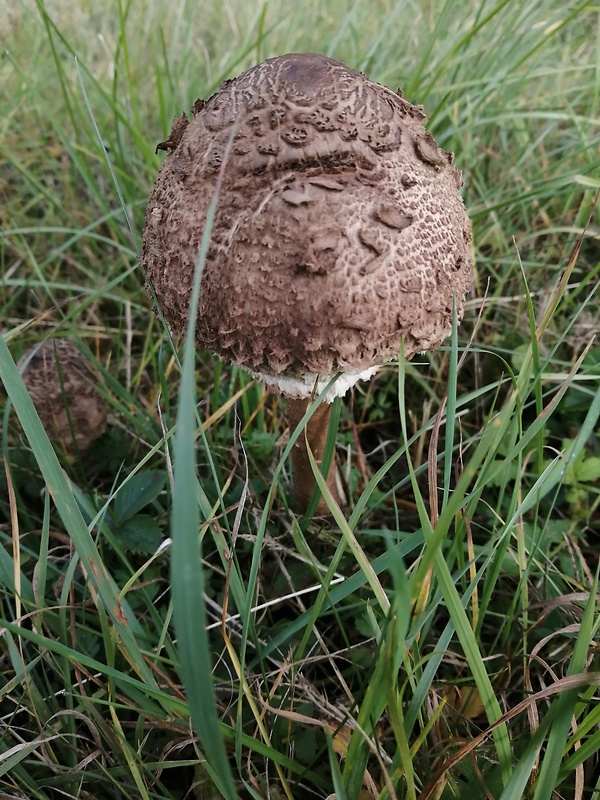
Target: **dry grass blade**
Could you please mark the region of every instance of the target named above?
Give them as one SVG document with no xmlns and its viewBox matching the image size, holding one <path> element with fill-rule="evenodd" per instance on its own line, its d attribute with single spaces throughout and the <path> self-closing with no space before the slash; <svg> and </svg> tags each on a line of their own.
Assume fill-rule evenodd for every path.
<svg viewBox="0 0 600 800">
<path fill-rule="evenodd" d="M 591 685 L 600 686 L 600 673 L 588 673 L 590 674 L 569 676 L 559 679 L 551 685 L 520 702 L 489 727 L 451 757 L 446 759 L 438 769 L 433 777 L 427 784 L 420 795 L 418 800 L 427 800 L 434 796 L 437 787 L 444 779 L 447 772 L 464 758 L 471 753 L 488 738 L 499 725 L 505 724 L 533 705 L 542 700 L 572 689 L 586 687 Z"/>
</svg>

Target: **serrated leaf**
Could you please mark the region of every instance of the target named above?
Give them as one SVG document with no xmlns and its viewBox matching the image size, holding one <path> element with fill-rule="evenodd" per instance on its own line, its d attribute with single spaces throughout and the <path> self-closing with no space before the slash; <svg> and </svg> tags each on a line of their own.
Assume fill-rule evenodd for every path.
<svg viewBox="0 0 600 800">
<path fill-rule="evenodd" d="M 308 764 L 312 763 L 316 756 L 319 743 L 314 731 L 306 729 L 301 729 L 294 732 L 294 752 L 297 759 L 304 764 Z"/>
<path fill-rule="evenodd" d="M 118 523 L 122 523 L 131 518 L 151 502 L 156 499 L 165 486 L 166 480 L 166 472 L 156 470 L 147 470 L 136 474 L 123 485 L 116 497 L 113 511 Z"/>
<path fill-rule="evenodd" d="M 487 481 L 488 485 L 495 486 L 505 486 L 508 481 L 516 481 L 519 475 L 519 468 L 517 464 L 512 462 L 507 462 L 507 459 L 494 459 L 490 473 L 491 473 Z M 503 469 L 496 469 L 501 465 Z"/>
<path fill-rule="evenodd" d="M 248 443 L 248 448 L 253 457 L 260 460 L 270 458 L 275 448 L 278 436 L 272 433 L 259 431 L 259 432 L 253 434 Z"/>
<path fill-rule="evenodd" d="M 600 457 L 590 457 L 584 459 L 576 465 L 575 473 L 577 481 L 586 482 L 592 482 L 600 479 Z"/>
<path fill-rule="evenodd" d="M 162 540 L 162 531 L 154 519 L 148 515 L 139 514 L 128 520 L 122 525 L 118 527 L 115 532 L 118 537 L 119 542 L 123 549 L 133 552 L 150 555 L 156 551 Z"/>
</svg>

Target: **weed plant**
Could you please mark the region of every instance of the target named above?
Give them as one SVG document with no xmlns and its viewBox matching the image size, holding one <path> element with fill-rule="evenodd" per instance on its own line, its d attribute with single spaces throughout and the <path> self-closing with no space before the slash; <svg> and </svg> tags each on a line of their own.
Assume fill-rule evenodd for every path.
<svg viewBox="0 0 600 800">
<path fill-rule="evenodd" d="M 0 359 L 3 468 L 0 477 L 0 797 L 24 800 L 103 799 L 263 798 L 577 800 L 600 798 L 598 554 L 600 550 L 600 371 L 598 279 L 600 268 L 600 40 L 598 3 L 561 0 L 219 0 L 4 0 L 1 10 L 0 221 Z M 285 432 L 283 401 L 266 395 L 245 373 L 169 337 L 144 291 L 138 256 L 146 199 L 162 159 L 153 150 L 169 133 L 172 119 L 234 75 L 271 55 L 308 49 L 338 58 L 427 107 L 430 130 L 463 170 L 465 199 L 474 225 L 476 268 L 465 320 L 439 352 L 390 365 L 335 406 L 339 422 L 336 455 L 350 500 L 347 514 L 333 505 L 330 523 L 298 518 L 292 508 L 288 453 L 300 430 Z M 14 364 L 31 344 L 54 336 L 71 337 L 100 371 L 111 412 L 108 430 L 89 454 L 73 456 L 48 441 Z"/>
</svg>

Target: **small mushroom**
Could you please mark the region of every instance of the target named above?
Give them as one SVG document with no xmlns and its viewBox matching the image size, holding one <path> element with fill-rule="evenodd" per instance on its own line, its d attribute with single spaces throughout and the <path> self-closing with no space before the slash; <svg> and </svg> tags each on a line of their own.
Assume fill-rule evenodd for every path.
<svg viewBox="0 0 600 800">
<path fill-rule="evenodd" d="M 459 190 L 461 179 L 452 159 L 424 128 L 422 109 L 341 63 L 317 54 L 292 54 L 269 59 L 222 86 L 204 105 L 196 105 L 192 121 L 176 120 L 167 155 L 149 199 L 143 235 L 142 264 L 164 316 L 175 335 L 186 329 L 198 250 L 212 195 L 222 179 L 202 281 L 196 328 L 196 345 L 249 370 L 271 390 L 287 396 L 294 425 L 303 415 L 314 391 L 321 392 L 335 374 L 342 373 L 326 399 L 330 401 L 398 355 L 402 337 L 406 358 L 438 346 L 451 332 L 453 302 L 461 319 L 464 297 L 470 288 L 472 266 L 471 227 Z M 314 482 L 301 437 L 293 455 L 298 510 L 305 510 Z M 324 412 L 312 418 L 307 433 L 316 461 L 321 461 L 329 415 Z M 332 472 L 327 481 L 336 496 Z"/>
<path fill-rule="evenodd" d="M 104 400 L 98 393 L 96 387 L 100 380 L 85 357 L 70 340 L 56 338 L 45 341 L 29 350 L 19 361 L 19 367 L 23 369 L 22 377 L 44 427 L 50 439 L 55 442 L 60 442 L 66 451 L 71 453 L 76 449 L 83 453 L 104 433 L 107 422 L 107 406 Z"/>
</svg>

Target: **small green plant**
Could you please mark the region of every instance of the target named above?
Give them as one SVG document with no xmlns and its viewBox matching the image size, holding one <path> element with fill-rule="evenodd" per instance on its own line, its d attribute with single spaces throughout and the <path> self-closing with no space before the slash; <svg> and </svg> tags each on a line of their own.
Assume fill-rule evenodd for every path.
<svg viewBox="0 0 600 800">
<path fill-rule="evenodd" d="M 568 466 L 565 474 L 566 498 L 569 505 L 571 519 L 585 522 L 589 519 L 592 509 L 598 506 L 600 494 L 600 457 L 592 455 L 584 451 L 580 453 Z M 563 442 L 563 450 L 568 450 L 573 441 L 566 438 Z"/>
</svg>

